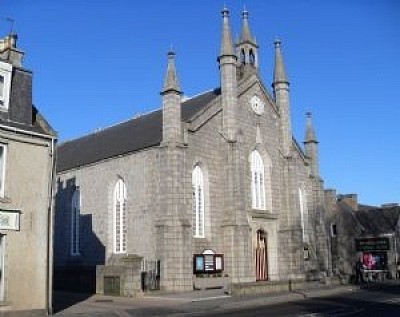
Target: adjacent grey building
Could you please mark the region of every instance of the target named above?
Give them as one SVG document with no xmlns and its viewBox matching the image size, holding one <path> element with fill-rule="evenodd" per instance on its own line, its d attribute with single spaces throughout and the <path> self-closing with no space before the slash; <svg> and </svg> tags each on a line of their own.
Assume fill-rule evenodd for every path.
<svg viewBox="0 0 400 317">
<path fill-rule="evenodd" d="M 388 204 L 380 206 L 371 206 L 360 204 L 356 194 L 336 195 L 336 191 L 327 189 L 326 194 L 327 214 L 326 219 L 330 226 L 332 263 L 332 269 L 335 275 L 340 276 L 343 282 L 351 282 L 355 281 L 355 271 L 356 261 L 361 261 L 365 275 L 372 277 L 372 280 L 376 280 L 381 277 L 391 278 L 400 277 L 400 254 L 399 250 L 400 236 L 400 206 L 397 204 Z"/>
<path fill-rule="evenodd" d="M 57 149 L 57 180 L 55 254 L 56 278 L 60 286 L 64 285 L 66 275 L 77 284 L 91 280 L 80 273 L 97 274 L 97 291 L 131 296 L 144 287 L 178 291 L 222 283 L 234 283 L 296 279 L 317 279 L 330 273 L 329 238 L 324 227 L 325 215 L 323 182 L 319 172 L 318 143 L 309 113 L 307 120 L 307 129 L 303 147 L 293 137 L 291 125 L 290 87 L 284 64 L 281 41 L 275 40 L 275 66 L 271 91 L 261 77 L 259 46 L 250 30 L 247 11 L 243 12 L 241 36 L 235 44 L 232 39 L 228 9 L 222 11 L 222 37 L 219 57 L 220 86 L 190 98 L 183 98 L 175 64 L 175 52 L 168 52 L 168 64 L 161 96 L 161 109 L 62 144 Z"/>
<path fill-rule="evenodd" d="M 14 33 L 0 40 L 0 311 L 13 311 L 32 310 L 40 312 L 47 311 L 51 306 L 52 236 L 52 185 L 56 134 L 32 103 L 32 73 L 22 66 L 23 52 L 17 48 L 16 43 L 17 37 Z"/>
</svg>

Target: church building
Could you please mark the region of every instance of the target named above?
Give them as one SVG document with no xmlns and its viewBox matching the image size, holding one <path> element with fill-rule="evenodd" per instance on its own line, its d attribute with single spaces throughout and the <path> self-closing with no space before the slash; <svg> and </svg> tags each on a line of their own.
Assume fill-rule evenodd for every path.
<svg viewBox="0 0 400 317">
<path fill-rule="evenodd" d="M 175 62 L 176 54 L 169 51 L 166 74 L 161 94 L 162 108 L 108 128 L 59 145 L 57 151 L 57 169 L 55 231 L 55 271 L 60 278 L 86 272 L 96 275 L 97 292 L 132 296 L 142 289 L 150 288 L 174 291 L 181 291 L 210 286 L 223 280 L 233 284 L 262 281 L 313 280 L 330 273 L 328 238 L 324 225 L 324 189 L 319 170 L 318 144 L 310 113 L 307 117 L 304 147 L 294 139 L 291 126 L 290 87 L 284 64 L 281 41 L 275 40 L 275 64 L 271 91 L 261 77 L 259 47 L 249 27 L 249 15 L 247 11 L 242 12 L 242 31 L 237 43 L 232 40 L 228 8 L 222 10 L 222 34 L 219 57 L 220 86 L 187 99 L 183 98 Z"/>
</svg>

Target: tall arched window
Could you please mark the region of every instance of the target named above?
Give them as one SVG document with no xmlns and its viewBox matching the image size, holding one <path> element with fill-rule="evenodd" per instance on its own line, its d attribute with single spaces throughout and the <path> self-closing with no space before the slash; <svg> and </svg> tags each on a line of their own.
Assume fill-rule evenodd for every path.
<svg viewBox="0 0 400 317">
<path fill-rule="evenodd" d="M 249 55 L 249 63 L 254 66 L 256 62 L 255 58 L 255 54 L 254 54 L 253 50 L 250 50 Z"/>
<path fill-rule="evenodd" d="M 302 232 L 302 238 L 304 243 L 305 243 L 309 242 L 308 229 L 308 217 L 307 198 L 305 192 L 302 188 L 299 188 L 299 197 L 300 213 L 300 217 Z"/>
<path fill-rule="evenodd" d="M 244 49 L 241 49 L 240 54 L 240 61 L 242 65 L 246 64 L 246 58 Z"/>
<path fill-rule="evenodd" d="M 262 158 L 260 154 L 256 149 L 251 154 L 251 177 L 252 177 L 251 181 L 252 203 L 252 209 L 259 209 L 266 210 L 265 190 L 264 171 L 264 166 Z"/>
<path fill-rule="evenodd" d="M 113 236 L 114 240 L 114 253 L 125 253 L 127 244 L 126 239 L 127 228 L 126 227 L 126 187 L 124 181 L 120 178 L 115 185 L 113 200 L 114 204 L 113 220 L 114 224 L 114 232 Z"/>
<path fill-rule="evenodd" d="M 192 173 L 192 221 L 193 235 L 194 237 L 203 238 L 205 235 L 204 229 L 205 225 L 204 192 L 204 180 L 203 173 L 200 167 L 196 165 Z"/>
<path fill-rule="evenodd" d="M 80 192 L 79 188 L 76 188 L 72 196 L 71 205 L 71 246 L 70 251 L 71 255 L 79 255 L 80 253 L 80 232 L 79 228 L 80 212 Z"/>
</svg>

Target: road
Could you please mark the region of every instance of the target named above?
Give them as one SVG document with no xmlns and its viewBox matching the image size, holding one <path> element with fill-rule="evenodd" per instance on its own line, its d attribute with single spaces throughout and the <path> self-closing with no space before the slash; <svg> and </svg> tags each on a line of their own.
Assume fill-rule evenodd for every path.
<svg viewBox="0 0 400 317">
<path fill-rule="evenodd" d="M 181 317 L 199 317 L 203 316 L 212 317 L 234 317 L 238 316 L 255 317 L 267 316 L 280 317 L 343 317 L 347 316 L 378 317 L 400 317 L 400 286 L 393 285 L 378 289 L 356 289 L 349 287 L 343 287 L 339 290 L 321 291 L 311 291 L 291 293 L 276 295 L 269 295 L 246 297 L 229 297 L 222 294 L 218 296 L 200 298 L 170 297 L 148 297 L 141 299 L 95 299 L 83 301 L 56 313 L 56 317 L 86 316 L 91 317 L 149 317 L 158 316 Z"/>
</svg>

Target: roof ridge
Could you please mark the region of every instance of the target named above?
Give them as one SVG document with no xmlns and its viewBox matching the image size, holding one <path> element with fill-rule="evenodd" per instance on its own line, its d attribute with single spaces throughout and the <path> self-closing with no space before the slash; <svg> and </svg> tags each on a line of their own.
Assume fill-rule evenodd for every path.
<svg viewBox="0 0 400 317">
<path fill-rule="evenodd" d="M 143 117 L 150 115 L 158 111 L 162 111 L 162 107 L 161 107 L 151 110 L 150 110 L 141 114 L 139 113 L 135 114 L 135 116 L 125 120 L 117 122 L 118 123 L 111 124 L 103 128 L 99 128 L 94 131 L 91 131 L 84 134 L 75 138 L 70 139 L 66 140 L 63 141 L 58 144 L 58 147 L 62 146 L 67 143 L 76 141 L 96 134 L 118 126 L 140 118 Z M 198 93 L 190 97 L 182 102 L 182 104 L 183 104 L 196 98 L 212 92 L 219 88 L 214 88 L 212 89 L 206 90 Z"/>
<path fill-rule="evenodd" d="M 212 88 L 214 89 L 205 90 L 207 91 L 200 92 L 192 96 L 188 97 L 189 96 L 185 96 L 183 97 L 187 97 L 181 102 L 184 103 L 198 97 L 208 93 L 212 92 L 216 89 L 218 88 Z"/>
<path fill-rule="evenodd" d="M 97 130 L 89 132 L 75 138 L 66 140 L 58 144 L 58 146 L 61 146 L 69 142 L 73 142 L 80 139 L 99 133 L 104 131 L 118 126 L 140 118 L 151 114 L 161 110 L 161 108 L 156 108 L 158 109 L 150 110 L 142 114 L 136 114 L 135 116 L 125 120 L 117 122 L 118 123 L 111 124 L 103 128 L 98 128 Z"/>
</svg>

